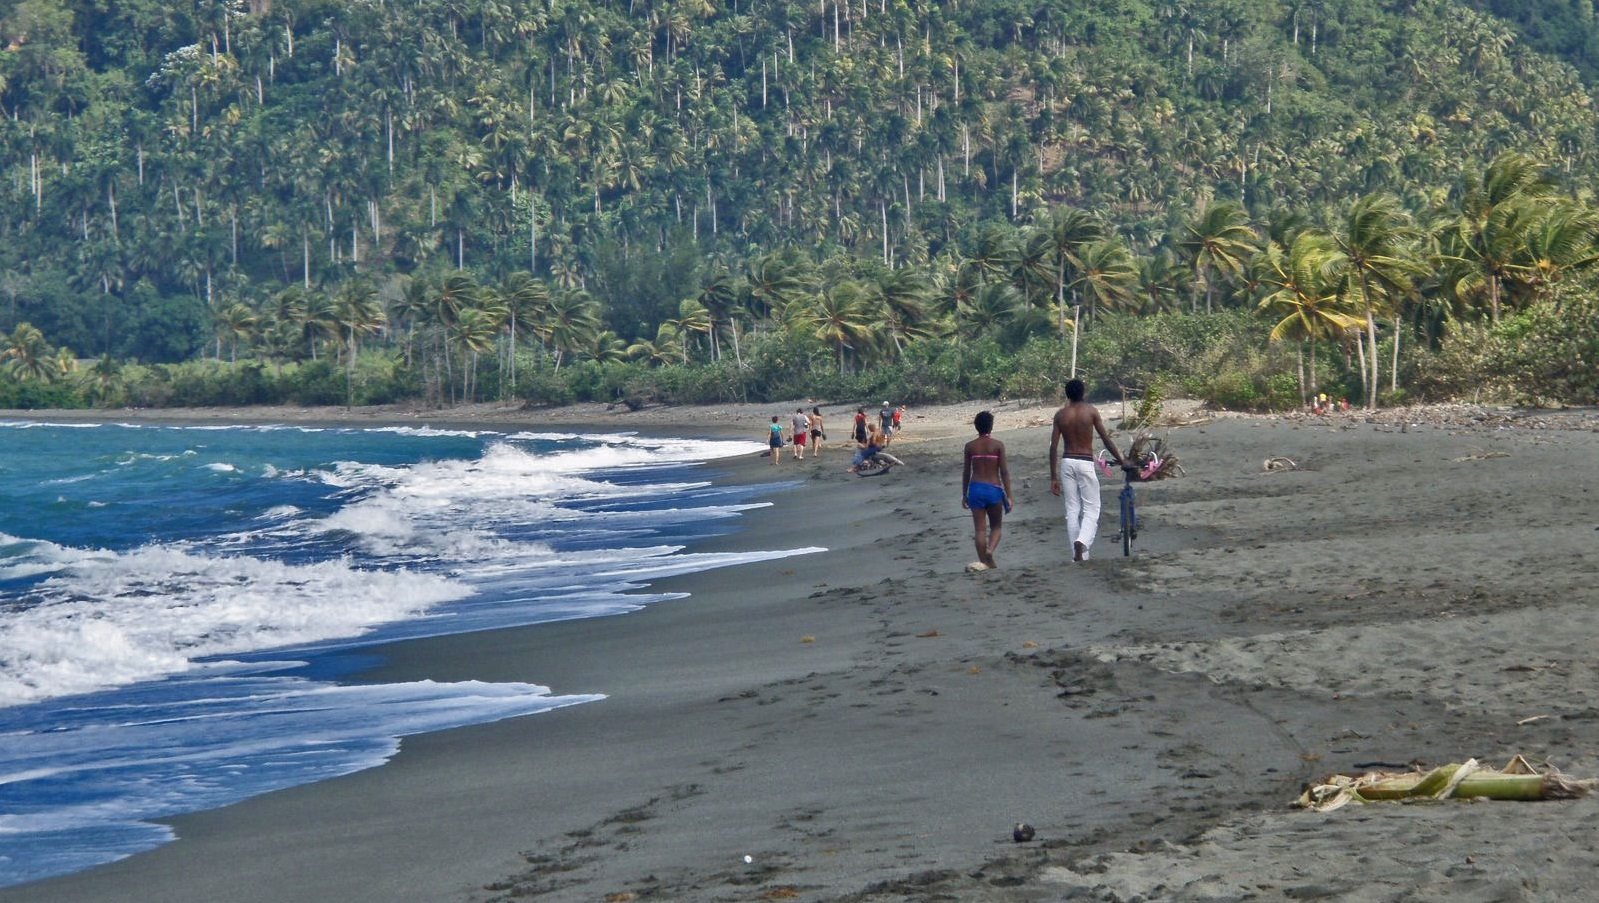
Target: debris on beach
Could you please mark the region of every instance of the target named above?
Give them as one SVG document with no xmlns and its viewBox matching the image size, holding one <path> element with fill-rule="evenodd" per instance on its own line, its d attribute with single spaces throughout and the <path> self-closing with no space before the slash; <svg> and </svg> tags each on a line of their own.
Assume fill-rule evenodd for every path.
<svg viewBox="0 0 1599 903">
<path fill-rule="evenodd" d="M 1587 795 L 1599 785 L 1599 780 L 1571 778 L 1552 767 L 1540 771 L 1518 754 L 1502 769 L 1485 768 L 1474 759 L 1440 766 L 1425 772 L 1368 772 L 1358 776 L 1332 775 L 1306 789 L 1297 802 L 1298 806 L 1320 812 L 1330 812 L 1350 803 L 1459 799 L 1471 800 L 1530 801 L 1573 799 Z"/>
<path fill-rule="evenodd" d="M 1292 459 L 1285 456 L 1273 456 L 1265 459 L 1263 466 L 1264 470 L 1268 472 L 1277 471 L 1291 471 L 1300 469 L 1298 464 Z"/>
<path fill-rule="evenodd" d="M 1033 840 L 1036 835 L 1034 827 L 1026 823 L 1018 823 L 1013 827 L 1012 838 L 1015 843 L 1024 843 Z"/>
</svg>

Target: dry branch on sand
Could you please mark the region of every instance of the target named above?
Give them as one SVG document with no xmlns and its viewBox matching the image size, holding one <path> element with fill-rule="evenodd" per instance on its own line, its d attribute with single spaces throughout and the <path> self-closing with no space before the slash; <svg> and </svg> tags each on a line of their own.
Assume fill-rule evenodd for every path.
<svg viewBox="0 0 1599 903">
<path fill-rule="evenodd" d="M 1550 767 L 1540 772 L 1519 754 L 1500 770 L 1482 767 L 1475 759 L 1440 766 L 1429 771 L 1408 773 L 1370 772 L 1359 776 L 1333 775 L 1306 789 L 1297 802 L 1300 807 L 1322 812 L 1332 811 L 1350 803 L 1365 803 L 1387 800 L 1489 799 L 1493 800 L 1526 801 L 1571 799 L 1587 795 L 1599 784 L 1596 780 L 1571 778 Z"/>
</svg>

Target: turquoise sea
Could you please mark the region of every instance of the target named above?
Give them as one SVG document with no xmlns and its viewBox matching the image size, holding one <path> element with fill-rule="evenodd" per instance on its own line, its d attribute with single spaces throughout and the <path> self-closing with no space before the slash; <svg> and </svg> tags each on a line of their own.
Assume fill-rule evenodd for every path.
<svg viewBox="0 0 1599 903">
<path fill-rule="evenodd" d="M 758 489 L 716 484 L 714 460 L 760 450 L 756 443 L 553 433 L 269 426 L 206 427 L 0 422 L 0 887 L 66 873 L 126 856 L 172 839 L 158 819 L 379 765 L 396 753 L 399 737 L 584 703 L 597 695 L 556 696 L 537 684 L 444 683 L 366 684 L 339 680 L 372 660 L 368 647 L 390 641 L 625 612 L 671 597 L 646 588 L 659 577 L 814 551 L 810 548 L 707 555 L 685 550 L 697 539 L 730 531 Z"/>
</svg>

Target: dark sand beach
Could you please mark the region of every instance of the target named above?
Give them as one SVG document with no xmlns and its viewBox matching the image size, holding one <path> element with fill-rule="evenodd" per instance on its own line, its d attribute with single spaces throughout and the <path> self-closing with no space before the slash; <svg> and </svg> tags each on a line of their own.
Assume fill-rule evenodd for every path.
<svg viewBox="0 0 1599 903">
<path fill-rule="evenodd" d="M 1579 777 L 1599 777 L 1599 591 L 1599 416 L 1588 410 L 1540 417 L 1471 409 L 1362 416 L 1205 419 L 1161 429 L 1188 475 L 1140 487 L 1146 529 L 1133 559 L 1112 548 L 1115 488 L 1110 486 L 1094 561 L 1074 566 L 1048 479 L 1048 407 L 998 407 L 1018 498 L 993 572 L 971 573 L 971 518 L 959 507 L 960 451 L 975 404 L 918 412 L 893 450 L 909 466 L 869 480 L 845 475 L 845 408 L 827 408 L 834 441 L 820 462 L 744 458 L 712 466 L 727 480 L 772 480 L 771 507 L 744 515 L 741 530 L 704 548 L 769 549 L 825 545 L 827 552 L 675 578 L 659 585 L 692 595 L 621 616 L 385 646 L 369 680 L 532 680 L 561 693 L 606 693 L 606 701 L 406 740 L 384 767 L 173 820 L 179 841 L 85 873 L 0 891 L 7 901 L 759 901 L 962 901 L 1330 899 L 1487 901 L 1588 899 L 1599 856 L 1599 802 L 1388 804 L 1314 815 L 1289 808 L 1305 781 L 1378 763 L 1546 760 Z M 503 424 L 577 423 L 651 432 L 758 436 L 779 404 L 690 412 L 501 412 Z M 254 421 L 353 417 L 232 412 Z M 434 415 L 429 422 L 502 422 L 480 413 Z M 1032 843 L 1011 842 L 1015 822 L 1036 826 Z M 1291 457 L 1298 469 L 1266 470 L 1271 456 Z M 370 414 L 371 422 L 412 422 L 393 411 Z"/>
</svg>

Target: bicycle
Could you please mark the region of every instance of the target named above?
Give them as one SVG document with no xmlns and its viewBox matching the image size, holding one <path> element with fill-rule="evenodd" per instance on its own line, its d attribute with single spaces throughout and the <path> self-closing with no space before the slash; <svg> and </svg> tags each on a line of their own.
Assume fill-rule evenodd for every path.
<svg viewBox="0 0 1599 903">
<path fill-rule="evenodd" d="M 1139 528 L 1136 506 L 1136 494 L 1133 487 L 1133 483 L 1146 481 L 1159 471 L 1161 463 L 1158 455 L 1150 452 L 1142 464 L 1124 463 L 1120 465 L 1125 477 L 1124 486 L 1118 495 L 1119 509 L 1119 531 L 1112 540 L 1122 543 L 1124 557 L 1131 557 L 1133 542 L 1137 539 Z M 1101 472 L 1107 477 L 1113 475 L 1106 452 L 1101 451 L 1095 460 Z"/>
</svg>

